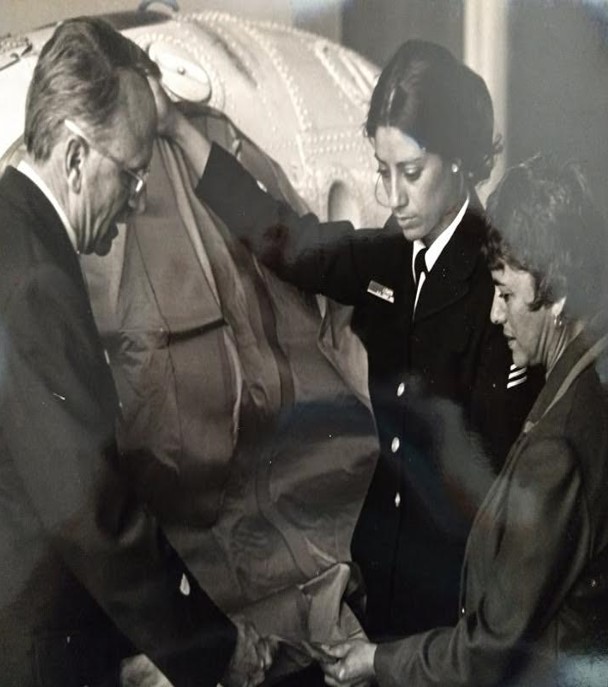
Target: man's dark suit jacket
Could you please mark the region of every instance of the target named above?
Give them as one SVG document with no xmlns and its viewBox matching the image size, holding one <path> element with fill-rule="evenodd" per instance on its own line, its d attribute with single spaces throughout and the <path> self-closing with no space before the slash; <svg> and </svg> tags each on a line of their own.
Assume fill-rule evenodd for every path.
<svg viewBox="0 0 608 687">
<path fill-rule="evenodd" d="M 528 382 L 508 389 L 511 356 L 501 331 L 489 319 L 494 287 L 480 248 L 487 228 L 478 213 L 468 211 L 425 281 L 413 318 L 415 289 L 412 272 L 412 245 L 391 220 L 383 230 L 356 230 L 347 222 L 321 223 L 313 214 L 301 217 L 260 190 L 255 180 L 219 147 L 214 146 L 196 193 L 222 218 L 231 231 L 282 278 L 310 292 L 320 292 L 340 302 L 354 305 L 353 325 L 368 350 L 369 388 L 381 444 L 381 455 L 357 526 L 352 547 L 353 557 L 361 566 L 368 593 L 366 628 L 373 636 L 410 633 L 457 620 L 460 571 L 466 538 L 473 516 L 518 432 L 538 387 Z"/>
<path fill-rule="evenodd" d="M 123 476 L 114 437 L 118 406 L 114 384 L 91 312 L 77 256 L 51 203 L 27 177 L 9 167 L 0 181 L 0 448 L 0 680 L 5 685 L 66 687 L 101 684 L 126 652 L 144 651 L 176 686 L 215 685 L 222 675 L 234 647 L 235 629 L 188 574 L 176 554 L 169 548 L 151 516 L 139 506 Z"/>
</svg>

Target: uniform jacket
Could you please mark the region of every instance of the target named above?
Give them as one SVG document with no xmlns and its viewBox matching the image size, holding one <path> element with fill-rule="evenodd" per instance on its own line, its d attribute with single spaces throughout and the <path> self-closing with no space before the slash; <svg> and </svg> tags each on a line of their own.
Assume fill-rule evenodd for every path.
<svg viewBox="0 0 608 687">
<path fill-rule="evenodd" d="M 353 540 L 353 557 L 361 565 L 368 589 L 367 629 L 373 633 L 412 631 L 456 619 L 460 565 L 470 522 L 528 409 L 530 384 L 525 383 L 507 390 L 511 357 L 499 329 L 490 324 L 489 315 L 493 293 L 490 274 L 479 252 L 485 225 L 472 211 L 467 214 L 425 281 L 413 320 L 414 287 L 411 266 L 412 246 L 390 220 L 384 230 L 356 230 L 347 222 L 321 223 L 314 215 L 297 216 L 290 208 L 260 191 L 255 181 L 215 145 L 196 193 L 261 260 L 283 278 L 308 291 L 320 292 L 340 302 L 354 305 L 353 326 L 366 346 L 369 363 L 369 388 L 381 444 L 381 455 Z"/>
<path fill-rule="evenodd" d="M 549 407 L 557 391 L 588 347 L 581 336 L 560 356 L 526 421 L 527 431 L 519 436 L 476 517 L 468 541 L 462 581 L 461 617 L 454 628 L 441 628 L 378 647 L 375 662 L 380 687 L 410 684 L 419 686 L 576 685 L 602 684 L 606 681 L 605 665 L 608 631 L 608 500 L 608 402 L 594 365 L 583 371 L 555 404 Z"/>
<path fill-rule="evenodd" d="M 119 409 L 114 385 L 93 318 L 77 256 L 54 209 L 37 187 L 13 168 L 8 168 L 0 182 L 0 424 L 0 659 L 3 685 L 38 686 L 98 685 L 122 655 L 137 648 L 150 656 L 175 685 L 217 684 L 234 647 L 235 629 L 191 578 L 186 586 L 184 566 L 165 542 L 153 519 L 139 506 L 121 472 L 121 458 L 116 449 L 113 430 Z"/>
</svg>

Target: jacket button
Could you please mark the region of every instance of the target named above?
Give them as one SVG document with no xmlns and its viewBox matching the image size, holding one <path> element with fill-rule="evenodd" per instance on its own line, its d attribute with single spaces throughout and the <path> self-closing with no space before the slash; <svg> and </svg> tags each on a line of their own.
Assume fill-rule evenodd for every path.
<svg viewBox="0 0 608 687">
<path fill-rule="evenodd" d="M 190 585 L 188 579 L 185 574 L 183 574 L 181 580 L 179 589 L 180 589 L 181 594 L 185 596 L 189 596 L 191 591 Z"/>
<path fill-rule="evenodd" d="M 593 588 L 597 587 L 597 580 L 594 578 L 593 577 L 590 581 L 590 586 Z"/>
<path fill-rule="evenodd" d="M 394 503 L 396 508 L 399 508 L 401 501 L 400 493 L 398 492 L 397 491 L 394 499 Z"/>
<path fill-rule="evenodd" d="M 394 437 L 392 440 L 391 445 L 391 449 L 392 453 L 396 453 L 399 449 L 400 445 L 400 441 L 398 437 Z"/>
<path fill-rule="evenodd" d="M 462 608 L 461 606 L 460 612 L 461 616 L 464 616 L 466 612 L 466 610 L 464 606 Z"/>
<path fill-rule="evenodd" d="M 400 382 L 397 388 L 397 397 L 401 397 L 404 393 L 405 389 L 405 385 L 404 382 Z"/>
</svg>

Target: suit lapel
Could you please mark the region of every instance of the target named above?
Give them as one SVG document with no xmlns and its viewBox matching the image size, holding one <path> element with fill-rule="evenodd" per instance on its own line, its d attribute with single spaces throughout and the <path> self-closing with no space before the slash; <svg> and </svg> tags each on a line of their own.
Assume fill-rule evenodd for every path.
<svg viewBox="0 0 608 687">
<path fill-rule="evenodd" d="M 470 278 L 480 257 L 480 245 L 484 230 L 482 222 L 468 211 L 452 238 L 444 249 L 424 282 L 414 316 L 414 322 L 418 322 L 434 315 L 466 296 L 470 288 Z M 409 279 L 413 281 L 410 274 Z"/>
<path fill-rule="evenodd" d="M 96 386 L 95 391 L 109 418 L 114 418 L 120 414 L 118 398 L 112 375 L 106 361 L 103 346 L 93 314 L 86 285 L 77 254 L 57 213 L 47 198 L 31 180 L 14 168 L 8 167 L 2 178 L 3 194 L 16 207 L 22 211 L 27 220 L 16 224 L 18 231 L 26 231 L 30 233 L 28 239 L 38 252 L 43 251 L 42 260 L 60 269 L 70 280 L 81 303 L 75 311 L 77 326 L 84 330 L 91 346 L 91 353 L 96 359 L 96 369 L 87 369 L 87 374 Z"/>
<path fill-rule="evenodd" d="M 54 259 L 55 263 L 61 267 L 86 294 L 86 288 L 79 261 L 76 252 L 56 211 L 50 202 L 42 192 L 30 179 L 14 168 L 9 166 L 6 170 L 2 180 L 7 197 L 16 205 L 20 206 L 26 214 L 33 219 L 28 225 L 37 239 Z"/>
</svg>

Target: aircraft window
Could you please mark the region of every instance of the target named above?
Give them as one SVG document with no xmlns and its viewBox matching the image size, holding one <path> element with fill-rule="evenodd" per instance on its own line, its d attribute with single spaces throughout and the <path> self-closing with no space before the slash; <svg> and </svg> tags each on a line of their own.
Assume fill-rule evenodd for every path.
<svg viewBox="0 0 608 687">
<path fill-rule="evenodd" d="M 361 216 L 358 204 L 356 199 L 345 183 L 341 181 L 335 181 L 331 187 L 328 196 L 328 221 L 350 220 L 355 227 L 361 226 Z"/>
</svg>

